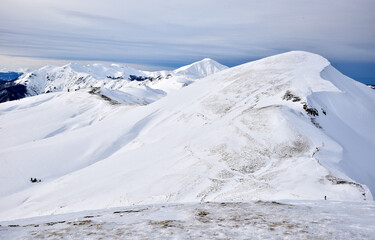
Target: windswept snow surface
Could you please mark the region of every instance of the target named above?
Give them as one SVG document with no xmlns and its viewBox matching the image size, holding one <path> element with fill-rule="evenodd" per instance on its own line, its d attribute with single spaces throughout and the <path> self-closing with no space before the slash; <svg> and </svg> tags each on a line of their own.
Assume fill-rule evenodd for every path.
<svg viewBox="0 0 375 240">
<path fill-rule="evenodd" d="M 262 201 L 250 202 L 238 202 L 171 204 L 147 205 L 107 209 L 41 217 L 3 222 L 0 222 L 0 239 L 7 239 L 134 239 L 284 239 L 345 239 L 356 240 L 373 239 L 375 232 L 374 224 L 375 212 L 374 202 L 340 202 L 319 200 L 321 201 L 300 201 L 266 202 Z"/>
<path fill-rule="evenodd" d="M 375 130 L 375 96 L 373 90 L 342 75 L 334 69 L 326 59 L 314 54 L 303 52 L 289 52 L 242 65 L 213 74 L 177 91 L 173 91 L 159 100 L 147 105 L 112 104 L 100 94 L 91 94 L 87 88 L 74 92 L 57 92 L 0 104 L 0 136 L 3 140 L 0 146 L 0 220 L 6 220 L 120 206 L 174 202 L 270 200 L 287 199 L 323 200 L 325 195 L 330 200 L 354 201 L 373 200 L 370 190 L 374 192 L 375 163 L 371 149 L 375 148 L 374 136 Z M 42 183 L 30 183 L 30 177 L 42 179 Z"/>
</svg>

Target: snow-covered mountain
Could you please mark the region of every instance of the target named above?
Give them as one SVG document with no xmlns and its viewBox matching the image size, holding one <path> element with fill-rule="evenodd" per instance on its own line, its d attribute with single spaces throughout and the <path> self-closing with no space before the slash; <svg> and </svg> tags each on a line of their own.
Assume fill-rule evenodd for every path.
<svg viewBox="0 0 375 240">
<path fill-rule="evenodd" d="M 209 58 L 206 58 L 202 60 L 191 64 L 186 66 L 181 67 L 173 71 L 174 75 L 190 76 L 197 79 L 202 78 L 207 76 L 218 72 L 227 68 L 227 67 Z"/>
<path fill-rule="evenodd" d="M 27 86 L 27 96 L 33 96 L 45 93 L 65 91 L 71 92 L 82 89 L 95 88 L 97 93 L 101 93 L 117 102 L 120 94 L 122 97 L 120 103 L 137 104 L 147 104 L 164 96 L 169 92 L 186 86 L 199 79 L 228 68 L 211 59 L 206 58 L 202 60 L 180 68 L 173 71 L 165 71 L 151 72 L 138 70 L 124 65 L 114 64 L 110 65 L 98 64 L 81 65 L 75 63 L 71 63 L 61 67 L 46 66 L 36 71 L 30 72 L 15 82 L 19 85 Z"/>
<path fill-rule="evenodd" d="M 329 199 L 355 201 L 372 200 L 371 192 L 375 193 L 375 163 L 372 151 L 375 147 L 375 95 L 373 90 L 341 74 L 323 57 L 308 52 L 289 52 L 242 65 L 215 73 L 177 91 L 171 91 L 164 97 L 147 105 L 112 104 L 96 94 L 92 94 L 92 89 L 68 92 L 64 91 L 40 95 L 0 104 L 0 138 L 5 139 L 0 146 L 0 220 L 12 219 L 111 207 L 170 202 L 227 201 L 293 199 L 323 200 L 325 196 Z M 158 90 L 167 88 L 152 88 L 163 81 L 152 81 L 147 87 Z M 194 66 L 180 70 L 190 69 L 194 72 L 208 73 Z M 31 183 L 30 178 L 42 179 L 40 183 Z M 118 100 L 127 97 L 116 91 Z"/>
</svg>

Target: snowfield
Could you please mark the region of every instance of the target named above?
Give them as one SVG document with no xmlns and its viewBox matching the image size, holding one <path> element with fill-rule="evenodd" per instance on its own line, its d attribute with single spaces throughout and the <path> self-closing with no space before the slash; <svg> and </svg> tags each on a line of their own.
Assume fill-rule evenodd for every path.
<svg viewBox="0 0 375 240">
<path fill-rule="evenodd" d="M 126 227 L 135 224 L 139 230 L 129 233 L 133 237 L 142 236 L 143 232 L 153 234 L 158 238 L 169 234 L 169 222 L 173 228 L 173 234 L 183 234 L 185 228 L 194 229 L 185 237 L 207 236 L 217 230 L 201 230 L 194 214 L 199 202 L 233 202 L 295 200 L 289 214 L 289 206 L 253 202 L 230 205 L 230 211 L 217 203 L 203 204 L 216 223 L 222 210 L 227 219 L 243 208 L 250 212 L 260 206 L 266 217 L 266 225 L 249 220 L 250 227 L 242 221 L 237 229 L 235 221 L 227 221 L 218 232 L 219 237 L 242 232 L 261 231 L 253 239 L 284 236 L 289 224 L 293 225 L 289 231 L 301 233 L 302 239 L 319 232 L 316 238 L 373 238 L 374 207 L 372 194 L 375 190 L 375 160 L 373 154 L 375 147 L 375 95 L 373 90 L 341 74 L 323 57 L 310 53 L 297 51 L 274 56 L 220 71 L 214 61 L 207 59 L 174 71 L 171 76 L 147 82 L 130 81 L 126 87 L 108 87 L 106 80 L 96 80 L 91 88 L 92 75 L 74 91 L 66 91 L 72 79 L 66 76 L 50 82 L 58 91 L 0 104 L 0 182 L 0 221 L 15 221 L 16 225 L 21 225 L 18 219 L 59 214 L 70 214 L 87 210 L 97 212 L 107 208 L 168 203 L 177 203 L 165 209 L 159 206 L 156 211 L 160 216 L 176 211 L 191 218 L 159 219 L 150 213 L 126 220 L 123 232 L 127 232 Z M 43 227 L 44 234 L 78 233 L 65 222 L 53 227 Z M 19 237 L 33 231 L 32 227 L 20 228 L 5 227 L 0 234 Z M 112 222 L 110 213 L 100 228 L 110 229 Z M 279 216 L 277 221 L 286 220 L 287 224 L 271 226 L 273 216 Z M 124 220 L 116 215 L 114 228 Z M 325 222 L 324 211 L 335 220 Z M 356 214 L 365 213 L 366 209 L 370 212 L 362 219 Z M 31 183 L 30 178 L 42 179 L 40 183 Z M 302 200 L 309 200 L 307 206 L 297 203 Z M 33 83 L 41 90 L 41 80 Z M 318 225 L 311 224 L 314 218 L 320 221 Z M 293 215 L 300 220 L 298 224 L 292 220 Z M 152 225 L 150 221 L 168 221 Z M 159 72 L 146 76 L 163 75 Z M 245 213 L 238 218 L 246 218 Z M 307 233 L 302 232 L 307 225 Z M 189 202 L 193 204 L 178 205 Z M 349 231 L 338 231 L 345 228 Z M 327 229 L 320 229 L 324 225 Z"/>
</svg>

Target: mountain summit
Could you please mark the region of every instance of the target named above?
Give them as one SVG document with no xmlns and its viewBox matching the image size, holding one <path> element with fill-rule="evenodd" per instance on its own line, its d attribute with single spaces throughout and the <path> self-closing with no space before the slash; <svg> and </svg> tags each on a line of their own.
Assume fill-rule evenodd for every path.
<svg viewBox="0 0 375 240">
<path fill-rule="evenodd" d="M 372 200 L 372 195 L 375 191 L 375 164 L 373 156 L 375 125 L 375 96 L 373 90 L 339 73 L 325 58 L 311 53 L 296 51 L 270 57 L 220 71 L 173 92 L 147 105 L 113 104 L 87 90 L 51 93 L 0 104 L 1 137 L 6 140 L 0 146 L 0 220 L 130 205 L 176 202 L 271 200 L 283 199 L 322 200 L 326 197 L 331 200 L 356 201 Z M 200 63 L 178 70 L 192 72 L 211 60 L 204 60 Z M 41 183 L 30 183 L 30 177 L 41 179 Z"/>
<path fill-rule="evenodd" d="M 204 58 L 203 60 L 196 62 L 193 63 L 189 65 L 181 67 L 173 71 L 176 74 L 184 75 L 193 76 L 196 78 L 201 78 L 218 72 L 226 69 L 229 68 L 209 58 Z"/>
</svg>

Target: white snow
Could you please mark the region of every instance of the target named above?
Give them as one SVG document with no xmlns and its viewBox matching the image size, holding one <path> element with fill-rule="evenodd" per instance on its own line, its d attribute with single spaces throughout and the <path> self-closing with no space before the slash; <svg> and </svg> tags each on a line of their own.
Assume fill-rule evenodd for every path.
<svg viewBox="0 0 375 240">
<path fill-rule="evenodd" d="M 204 78 L 176 91 L 170 91 L 143 85 L 136 88 L 102 89 L 99 94 L 91 94 L 87 88 L 72 92 L 51 93 L 0 104 L 0 138 L 5 139 L 0 146 L 0 220 L 6 220 L 113 207 L 146 204 L 212 201 L 236 201 L 294 199 L 299 200 L 322 200 L 326 195 L 330 200 L 349 201 L 373 200 L 370 191 L 375 192 L 374 185 L 375 168 L 372 150 L 375 146 L 374 140 L 375 96 L 373 90 L 338 73 L 326 59 L 314 54 L 303 52 L 289 52 L 221 71 Z M 103 99 L 102 94 L 121 103 L 121 99 L 128 99 L 125 104 L 114 104 Z M 308 115 L 303 105 L 307 109 L 316 109 L 318 116 Z M 42 183 L 30 183 L 30 177 L 42 179 Z M 301 100 L 285 97 L 287 92 Z"/>
</svg>

